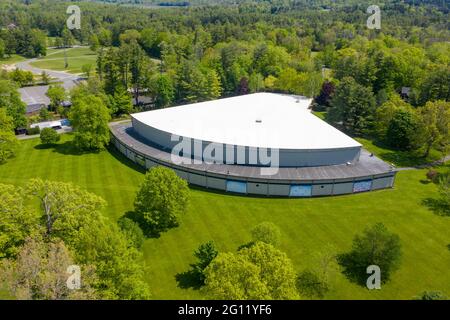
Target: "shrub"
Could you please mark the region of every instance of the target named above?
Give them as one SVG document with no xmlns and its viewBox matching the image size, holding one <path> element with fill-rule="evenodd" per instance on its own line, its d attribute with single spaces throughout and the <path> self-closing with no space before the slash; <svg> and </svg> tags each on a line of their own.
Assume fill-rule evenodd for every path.
<svg viewBox="0 0 450 320">
<path fill-rule="evenodd" d="M 60 139 L 60 136 L 54 129 L 50 128 L 45 128 L 41 131 L 40 136 L 41 142 L 44 144 L 53 144 L 57 143 Z"/>
<path fill-rule="evenodd" d="M 47 108 L 44 108 L 39 111 L 39 120 L 42 121 L 50 120 L 51 118 L 50 114 Z"/>
<path fill-rule="evenodd" d="M 280 240 L 281 233 L 278 227 L 274 224 L 270 222 L 263 222 L 255 226 L 251 231 L 253 241 L 259 241 L 276 246 L 279 244 Z"/>
<path fill-rule="evenodd" d="M 440 175 L 438 179 L 439 183 L 438 188 L 440 196 L 440 200 L 442 208 L 441 208 L 446 215 L 450 215 L 450 172 L 447 172 L 447 173 Z"/>
<path fill-rule="evenodd" d="M 325 294 L 329 291 L 329 287 L 326 281 L 322 279 L 315 273 L 309 270 L 305 270 L 298 275 L 296 282 L 297 289 L 301 295 L 310 298 L 324 298 Z"/>
<path fill-rule="evenodd" d="M 32 128 L 28 128 L 27 131 L 27 135 L 35 135 L 40 133 L 40 129 L 39 127 L 36 127 Z"/>
<path fill-rule="evenodd" d="M 430 169 L 426 174 L 427 179 L 433 182 L 436 182 L 439 175 L 439 174 L 436 170 Z"/>
<path fill-rule="evenodd" d="M 118 220 L 118 224 L 122 231 L 133 246 L 139 249 L 141 248 L 145 240 L 145 237 L 143 232 L 138 223 L 126 217 L 123 217 Z"/>
<path fill-rule="evenodd" d="M 447 298 L 442 292 L 436 291 L 425 291 L 415 298 L 417 300 L 447 300 Z"/>
</svg>

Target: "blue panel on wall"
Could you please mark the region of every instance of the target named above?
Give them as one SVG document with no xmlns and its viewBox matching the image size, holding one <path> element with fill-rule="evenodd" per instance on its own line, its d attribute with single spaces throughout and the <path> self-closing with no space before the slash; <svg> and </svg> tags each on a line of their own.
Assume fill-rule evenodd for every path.
<svg viewBox="0 0 450 320">
<path fill-rule="evenodd" d="M 372 180 L 367 180 L 365 181 L 359 181 L 354 183 L 353 190 L 354 193 L 369 191 L 371 190 L 372 184 Z"/>
<path fill-rule="evenodd" d="M 312 185 L 292 185 L 290 188 L 290 196 L 293 197 L 311 197 L 312 193 Z"/>
<path fill-rule="evenodd" d="M 247 183 L 238 181 L 227 180 L 226 189 L 226 191 L 230 192 L 241 193 L 247 193 Z"/>
</svg>

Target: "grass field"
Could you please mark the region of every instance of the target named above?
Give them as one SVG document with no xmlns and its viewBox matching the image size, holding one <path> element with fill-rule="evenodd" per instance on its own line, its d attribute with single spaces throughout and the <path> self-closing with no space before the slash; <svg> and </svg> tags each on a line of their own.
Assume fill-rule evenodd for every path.
<svg viewBox="0 0 450 320">
<path fill-rule="evenodd" d="M 12 54 L 11 56 L 0 59 L 0 65 L 5 64 L 7 65 L 12 64 L 26 60 L 26 58 L 22 56 L 16 54 Z"/>
<path fill-rule="evenodd" d="M 235 251 L 237 247 L 249 241 L 251 226 L 263 221 L 272 221 L 282 229 L 282 248 L 293 261 L 297 272 L 315 265 L 317 252 L 330 243 L 340 252 L 350 249 L 352 237 L 370 223 L 382 222 L 392 231 L 400 235 L 403 252 L 401 269 L 393 274 L 393 280 L 377 291 L 371 291 L 353 284 L 337 271 L 331 279 L 332 290 L 325 298 L 332 299 L 410 299 L 424 290 L 440 290 L 450 296 L 450 251 L 447 247 L 450 243 L 450 218 L 436 215 L 422 203 L 424 199 L 437 197 L 436 185 L 424 182 L 426 170 L 414 170 L 401 172 L 397 175 L 395 189 L 347 196 L 307 199 L 273 199 L 244 197 L 207 192 L 195 189 L 191 190 L 191 206 L 180 227 L 163 234 L 160 239 L 148 239 L 144 246 L 145 259 L 149 267 L 147 278 L 155 299 L 183 299 L 202 298 L 201 291 L 180 288 L 175 278 L 177 274 L 189 270 L 189 264 L 193 262 L 192 252 L 203 242 L 213 239 L 221 251 Z M 47 179 L 73 182 L 105 198 L 109 205 L 105 212 L 111 219 L 116 219 L 131 209 L 136 190 L 143 178 L 143 173 L 114 150 L 80 155 L 73 151 L 70 135 L 65 135 L 57 147 L 46 149 L 40 147 L 38 139 L 21 141 L 15 158 L 0 166 L 0 183 L 23 185 L 29 178 L 38 177 Z"/>
<path fill-rule="evenodd" d="M 413 167 L 431 163 L 443 158 L 443 154 L 435 149 L 431 149 L 430 154 L 425 159 L 423 156 L 424 152 L 422 149 L 415 151 L 404 151 L 392 149 L 380 142 L 376 142 L 372 140 L 365 138 L 354 138 L 363 145 L 364 148 L 374 154 L 378 157 L 389 163 L 391 163 L 395 166 L 400 167 Z M 322 120 L 326 121 L 327 113 L 326 111 L 313 111 L 313 114 L 320 118 Z"/>
<path fill-rule="evenodd" d="M 97 54 L 88 48 L 84 47 L 79 48 L 73 48 L 67 49 L 67 55 L 69 67 L 65 70 L 64 59 L 64 51 L 61 49 L 48 49 L 47 56 L 38 59 L 38 60 L 31 63 L 32 66 L 40 68 L 61 71 L 65 71 L 77 74 L 82 72 L 81 67 L 86 64 L 91 64 L 94 71 L 95 67 Z"/>
<path fill-rule="evenodd" d="M 389 148 L 384 146 L 380 143 L 375 143 L 370 140 L 362 138 L 356 138 L 364 147 L 366 149 L 373 153 L 387 162 L 392 163 L 396 166 L 401 167 L 412 167 L 421 165 L 431 163 L 440 159 L 443 157 L 442 153 L 434 149 L 431 150 L 429 156 L 426 158 L 423 157 L 423 150 L 413 151 L 401 151 Z"/>
</svg>

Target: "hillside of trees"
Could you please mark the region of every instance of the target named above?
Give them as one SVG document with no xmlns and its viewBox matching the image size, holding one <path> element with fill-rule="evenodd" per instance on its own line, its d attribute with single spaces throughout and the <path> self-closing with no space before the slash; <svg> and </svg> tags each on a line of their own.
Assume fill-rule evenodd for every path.
<svg viewBox="0 0 450 320">
<path fill-rule="evenodd" d="M 52 0 L 4 1 L 0 4 L 0 25 L 5 26 L 0 32 L 0 56 L 7 56 L 15 53 L 30 57 L 46 55 L 47 36 L 63 46 L 76 43 L 90 46 L 98 55 L 95 75 L 90 76 L 89 93 L 99 96 L 114 116 L 132 112 L 131 98 L 139 106 L 139 96 L 148 96 L 158 108 L 179 104 L 203 101 L 229 96 L 264 91 L 298 94 L 315 98 L 314 110 L 327 111 L 327 121 L 356 136 L 371 136 L 383 141 L 394 132 L 403 143 L 389 143 L 394 147 L 408 150 L 425 148 L 424 155 L 433 147 L 445 148 L 442 144 L 447 134 L 445 124 L 434 123 L 440 134 L 430 133 L 434 138 L 424 139 L 427 128 L 419 129 L 418 125 L 433 113 L 442 119 L 447 119 L 450 76 L 450 36 L 447 8 L 438 1 L 416 2 L 386 1 L 381 5 L 382 25 L 380 30 L 366 28 L 368 3 L 356 1 L 239 1 L 237 6 L 231 1 L 216 5 L 205 5 L 199 0 L 194 7 L 146 9 L 130 6 L 119 6 L 94 2 L 77 2 L 82 11 L 82 26 L 80 30 L 69 31 L 64 24 L 68 16 L 65 11 L 70 2 Z M 418 131 L 420 137 L 409 137 Z"/>
<path fill-rule="evenodd" d="M 86 80 L 69 92 L 57 84 L 46 91 L 51 103 L 49 110 L 69 119 L 74 129 L 73 145 L 77 155 L 106 149 L 110 140 L 108 122 L 148 108 L 161 108 L 262 91 L 303 95 L 314 99 L 311 107 L 314 112 L 322 112 L 325 120 L 354 137 L 366 139 L 375 145 L 417 156 L 426 164 L 431 153 L 437 153 L 440 159 L 450 153 L 450 25 L 448 5 L 443 1 L 386 0 L 381 4 L 382 24 L 380 31 L 366 26 L 368 1 L 345 0 L 259 0 L 188 0 L 109 0 L 103 1 L 5 0 L 0 2 L 0 59 L 16 54 L 29 58 L 46 56 L 48 46 L 67 47 L 76 44 L 90 47 L 97 57 L 96 64 L 83 69 Z M 141 249 L 145 234 L 157 235 L 177 226 L 189 203 L 187 184 L 168 169 L 153 169 L 146 177 L 136 196 L 134 207 L 139 222 L 121 218 L 118 224 L 103 217 L 105 200 L 72 184 L 35 179 L 29 180 L 23 188 L 0 183 L 0 211 L 5 216 L 0 225 L 0 279 L 18 299 L 148 299 L 150 295 Z M 276 248 L 280 232 L 275 225 L 265 223 L 252 230 L 253 241 L 236 252 L 218 252 L 212 242 L 201 245 L 194 255 L 199 262 L 192 265 L 194 274 L 209 295 L 221 299 L 297 299 L 299 295 L 323 297 L 329 287 L 320 276 L 305 270 L 297 276 L 287 255 Z M 31 120 L 18 92 L 19 86 L 34 85 L 33 75 L 20 71 L 2 71 L 0 75 L 0 163 L 13 160 L 17 142 L 13 129 L 27 126 Z M 355 238 L 352 250 L 338 257 L 348 276 L 358 282 L 367 270 L 353 266 L 355 261 L 364 266 L 373 264 L 366 260 L 376 238 L 379 262 L 387 271 L 394 271 L 400 256 L 399 238 L 378 223 Z M 75 295 L 62 286 L 49 290 L 49 283 L 62 283 L 66 267 L 74 262 L 80 264 L 87 275 L 83 290 Z M 67 5 L 81 6 L 81 30 L 67 30 Z M 438 182 L 444 208 L 450 208 L 448 174 Z M 48 148 L 60 138 L 53 130 L 41 131 L 41 142 Z M 68 96 L 72 105 L 69 111 L 61 106 Z M 429 181 L 437 180 L 438 172 L 429 171 Z M 161 5 L 142 9 L 141 4 Z M 424 299 L 438 294 L 424 292 Z M 148 98 L 150 106 L 141 102 L 142 97 Z M 33 272 L 25 273 L 32 261 Z M 254 294 L 245 294 L 248 287 Z M 28 280 L 27 274 L 37 275 Z"/>
</svg>

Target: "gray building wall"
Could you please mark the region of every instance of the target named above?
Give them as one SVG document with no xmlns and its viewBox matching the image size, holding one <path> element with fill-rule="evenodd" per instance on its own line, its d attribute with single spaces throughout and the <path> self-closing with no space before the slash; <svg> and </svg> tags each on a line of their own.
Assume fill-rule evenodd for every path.
<svg viewBox="0 0 450 320">
<path fill-rule="evenodd" d="M 207 187 L 210 188 L 220 190 L 226 190 L 226 180 L 224 179 L 215 178 L 211 177 L 207 177 Z"/>
<path fill-rule="evenodd" d="M 175 173 L 181 178 L 188 181 L 189 179 L 189 173 L 185 172 L 180 170 L 174 169 Z"/>
<path fill-rule="evenodd" d="M 190 173 L 189 174 L 189 183 L 200 186 L 205 187 L 207 186 L 206 181 L 206 176 Z"/>
<path fill-rule="evenodd" d="M 280 149 L 277 163 L 274 165 L 282 167 L 297 167 L 320 166 L 343 164 L 349 162 L 353 163 L 359 159 L 361 147 L 352 147 L 348 148 L 332 149 L 302 150 Z M 133 130 L 140 136 L 155 146 L 167 151 L 171 151 L 182 140 L 172 141 L 172 134 L 152 127 L 132 117 Z M 267 165 L 264 160 L 259 157 L 260 148 L 252 148 L 241 146 L 230 146 L 233 151 L 228 154 L 226 145 L 221 145 L 221 153 L 223 156 L 218 158 L 218 163 L 238 164 L 249 165 Z M 199 141 L 202 145 L 202 154 L 195 154 L 194 142 L 192 138 L 190 150 L 183 150 L 184 154 L 181 156 L 194 158 L 213 163 L 213 158 L 203 158 L 203 150 L 213 142 L 207 141 Z M 238 157 L 238 149 L 244 150 L 245 155 Z M 277 157 L 268 153 L 269 159 Z M 261 150 L 262 154 L 267 154 L 267 150 Z M 252 163 L 250 159 L 254 159 L 255 156 L 256 163 Z"/>
<path fill-rule="evenodd" d="M 268 184 L 262 183 L 247 182 L 247 190 L 249 194 L 262 195 L 268 195 Z"/>
<path fill-rule="evenodd" d="M 312 196 L 319 196 L 332 195 L 333 189 L 333 184 L 320 184 L 316 185 L 313 185 L 312 190 Z"/>
<path fill-rule="evenodd" d="M 268 194 L 274 196 L 289 196 L 290 192 L 290 185 L 280 184 L 269 184 L 268 188 L 269 190 Z"/>
<path fill-rule="evenodd" d="M 146 164 L 145 165 L 146 169 L 149 169 L 157 165 L 157 163 L 148 159 L 146 159 L 145 162 Z"/>
<path fill-rule="evenodd" d="M 372 190 L 377 190 L 381 189 L 390 188 L 393 186 L 394 177 L 390 176 L 391 177 L 386 177 L 375 179 L 373 181 L 372 186 Z"/>
<path fill-rule="evenodd" d="M 353 193 L 353 182 L 347 182 L 345 183 L 335 183 L 333 189 L 333 195 L 339 195 Z"/>
<path fill-rule="evenodd" d="M 126 155 L 131 161 L 135 162 L 135 153 L 132 151 L 128 149 L 126 151 Z"/>
<path fill-rule="evenodd" d="M 246 183 L 247 189 L 247 193 L 251 195 L 280 196 L 289 198 L 291 185 L 308 184 L 312 185 L 312 196 L 340 195 L 353 193 L 354 181 L 349 181 L 349 179 L 342 180 L 346 182 L 335 181 L 331 182 L 330 180 L 324 181 L 321 185 L 320 181 L 314 181 L 314 183 L 310 183 L 303 181 L 294 181 L 290 184 L 281 184 L 274 182 L 266 181 L 259 183 L 254 181 Z M 191 184 L 203 187 L 224 191 L 226 191 L 227 177 L 213 177 L 203 174 L 199 174 L 191 172 L 187 169 L 181 168 L 172 168 L 179 177 L 186 180 Z M 132 150 L 131 147 L 126 146 L 113 136 L 112 141 L 118 150 L 125 156 L 135 162 L 148 169 L 160 164 Z M 372 179 L 365 177 L 368 180 L 372 180 L 372 190 L 376 190 L 393 187 L 395 172 L 388 176 L 383 176 Z"/>
</svg>

